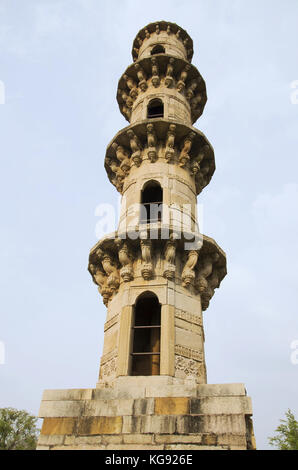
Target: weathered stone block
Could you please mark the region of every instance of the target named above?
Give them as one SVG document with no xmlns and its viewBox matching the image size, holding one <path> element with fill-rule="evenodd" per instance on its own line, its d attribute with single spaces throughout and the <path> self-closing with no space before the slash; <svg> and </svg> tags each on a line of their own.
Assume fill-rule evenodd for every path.
<svg viewBox="0 0 298 470">
<path fill-rule="evenodd" d="M 86 417 L 80 418 L 78 425 L 78 435 L 85 435 L 106 434 L 120 434 L 122 429 L 122 416 L 112 417 L 100 416 L 102 417 Z"/>
<path fill-rule="evenodd" d="M 176 343 L 177 344 L 188 347 L 188 348 L 196 350 L 203 350 L 203 341 L 202 334 L 187 330 L 185 330 L 176 326 L 175 329 L 176 341 L 175 339 Z"/>
<path fill-rule="evenodd" d="M 222 446 L 207 446 L 201 445 L 181 444 L 170 444 L 172 445 L 167 445 L 165 446 L 165 450 L 212 450 L 228 450 L 228 447 Z"/>
<path fill-rule="evenodd" d="M 155 413 L 158 415 L 183 415 L 189 413 L 189 405 L 190 401 L 189 398 L 181 397 L 170 397 L 166 398 L 164 397 L 155 398 Z"/>
<path fill-rule="evenodd" d="M 123 436 L 123 440 L 124 444 L 140 444 L 144 445 L 149 444 L 154 445 L 154 435 L 150 434 L 124 434 Z"/>
<path fill-rule="evenodd" d="M 202 440 L 202 435 L 198 434 L 194 435 L 190 434 L 191 435 L 175 435 L 177 434 L 170 435 L 166 435 L 166 434 L 162 435 L 156 434 L 155 437 L 155 442 L 158 444 L 185 444 L 183 443 L 190 444 L 197 444 L 197 445 L 201 444 Z"/>
<path fill-rule="evenodd" d="M 115 399 L 113 400 L 123 399 L 127 400 L 131 399 L 135 399 L 145 397 L 145 388 L 131 387 L 127 386 L 127 387 L 122 386 L 121 389 L 115 388 L 99 388 L 94 391 L 93 396 L 95 400 L 108 400 Z"/>
<path fill-rule="evenodd" d="M 62 390 L 64 389 L 59 389 L 57 390 L 46 390 L 43 392 L 42 401 L 60 401 L 64 400 L 68 401 L 81 400 L 87 400 L 92 398 L 92 393 L 94 389 L 68 389 Z"/>
<path fill-rule="evenodd" d="M 217 441 L 219 445 L 237 446 L 239 447 L 246 448 L 247 446 L 246 435 L 244 434 L 237 434 L 227 433 L 225 434 L 218 434 Z"/>
<path fill-rule="evenodd" d="M 43 418 L 52 417 L 52 418 L 57 417 L 75 417 L 80 416 L 82 408 L 84 402 L 79 400 L 73 401 L 61 400 L 63 401 L 42 401 L 39 412 L 39 417 Z"/>
<path fill-rule="evenodd" d="M 202 335 L 202 327 L 198 325 L 184 320 L 179 318 L 175 318 L 175 326 L 180 329 L 186 330 Z"/>
<path fill-rule="evenodd" d="M 202 437 L 202 444 L 210 446 L 217 445 L 217 435 L 215 434 L 203 434 Z"/>
<path fill-rule="evenodd" d="M 124 443 L 123 442 L 123 435 L 121 434 L 117 435 L 103 435 L 101 436 L 102 440 L 102 444 L 107 446 L 108 445 L 112 445 L 112 444 L 116 445 Z"/>
<path fill-rule="evenodd" d="M 124 399 L 117 400 L 98 400 L 86 401 L 83 416 L 112 416 L 133 415 L 133 405 L 134 401 L 131 399 L 126 400 Z"/>
<path fill-rule="evenodd" d="M 48 435 L 40 434 L 38 441 L 38 445 L 47 446 L 57 445 L 61 445 L 64 443 L 64 439 L 67 437 L 64 435 Z"/>
<path fill-rule="evenodd" d="M 240 415 L 235 414 L 233 415 L 195 415 L 177 416 L 177 432 L 182 434 L 201 433 L 222 433 L 223 429 L 228 433 L 233 433 L 238 434 L 243 433 L 244 435 L 246 431 L 245 420 L 244 415 L 240 414 Z"/>
<path fill-rule="evenodd" d="M 192 384 L 189 386 L 185 385 L 170 385 L 162 387 L 147 387 L 146 390 L 146 397 L 188 397 L 195 396 L 196 394 L 196 387 Z"/>
<path fill-rule="evenodd" d="M 70 434 L 74 433 L 77 422 L 78 421 L 74 418 L 45 418 L 42 425 L 41 434 L 46 435 L 63 435 Z"/>
<path fill-rule="evenodd" d="M 244 384 L 240 383 L 236 383 L 232 384 L 199 384 L 197 387 L 196 393 L 198 397 L 202 397 L 207 396 L 207 397 L 216 396 L 222 396 L 220 397 L 229 396 L 245 396 L 246 392 Z"/>
<path fill-rule="evenodd" d="M 186 295 L 183 293 L 180 294 L 177 289 L 175 296 L 175 305 L 177 309 L 184 310 L 184 311 L 193 313 L 194 312 L 201 312 L 201 308 L 200 301 L 196 299 L 193 297 Z"/>
<path fill-rule="evenodd" d="M 150 415 L 154 414 L 154 404 L 155 406 L 154 398 L 141 398 L 143 399 L 138 399 L 134 400 L 133 409 L 132 415 Z"/>
<path fill-rule="evenodd" d="M 152 447 L 152 445 L 147 445 L 127 444 L 123 444 L 121 445 L 108 445 L 106 448 L 106 450 L 122 450 L 126 451 L 131 450 L 137 450 L 135 451 L 142 450 L 153 450 L 151 449 L 158 450 L 163 450 L 164 448 L 164 446 L 163 445 L 159 446 L 156 446 Z"/>
<path fill-rule="evenodd" d="M 71 435 L 73 436 L 65 436 L 65 438 L 64 445 L 79 446 L 89 445 L 93 446 L 100 445 L 102 442 L 102 436 L 77 436 Z"/>
<path fill-rule="evenodd" d="M 191 398 L 190 403 L 190 414 L 238 414 L 242 413 L 247 414 L 251 414 L 252 412 L 251 403 L 248 397 L 213 397 L 195 398 Z"/>
<path fill-rule="evenodd" d="M 66 450 L 77 451 L 81 451 L 102 450 L 106 450 L 106 447 L 104 446 L 98 445 L 78 445 L 76 446 L 55 446 L 51 447 L 51 450 L 57 451 Z"/>
<path fill-rule="evenodd" d="M 136 433 L 138 434 L 142 433 L 147 434 L 147 433 L 158 434 L 174 434 L 176 427 L 176 418 L 173 416 L 158 416 L 156 415 L 148 416 L 140 415 L 142 416 L 123 417 L 123 428 L 122 430 L 123 434 L 132 434 Z"/>
</svg>

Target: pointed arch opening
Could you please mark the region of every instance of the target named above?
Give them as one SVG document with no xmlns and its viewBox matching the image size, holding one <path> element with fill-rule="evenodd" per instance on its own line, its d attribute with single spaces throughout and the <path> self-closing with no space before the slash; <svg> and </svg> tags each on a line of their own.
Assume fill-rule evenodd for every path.
<svg viewBox="0 0 298 470">
<path fill-rule="evenodd" d="M 148 223 L 161 222 L 162 218 L 163 191 L 159 182 L 152 180 L 144 185 L 141 195 L 141 206 L 140 223 Z"/>
<path fill-rule="evenodd" d="M 164 105 L 162 100 L 157 98 L 155 98 L 149 102 L 147 109 L 147 117 L 148 119 L 159 118 L 163 118 L 164 116 Z"/>
<path fill-rule="evenodd" d="M 161 306 L 157 296 L 153 293 L 149 291 L 140 295 L 137 300 L 134 309 L 133 336 L 131 371 L 131 375 L 141 375 L 143 376 L 160 375 L 160 340 L 161 318 Z"/>
</svg>

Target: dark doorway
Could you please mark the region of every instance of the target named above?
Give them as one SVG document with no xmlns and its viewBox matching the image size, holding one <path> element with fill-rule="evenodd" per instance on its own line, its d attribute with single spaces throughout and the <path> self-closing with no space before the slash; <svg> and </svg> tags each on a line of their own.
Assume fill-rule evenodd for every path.
<svg viewBox="0 0 298 470">
<path fill-rule="evenodd" d="M 142 375 L 146 376 L 151 375 L 160 375 L 160 335 L 161 313 L 161 307 L 157 297 L 155 294 L 148 292 L 138 298 L 135 307 L 134 316 L 133 337 L 132 366 L 131 375 Z"/>
<path fill-rule="evenodd" d="M 163 191 L 159 183 L 155 181 L 149 181 L 144 187 L 142 191 L 141 202 L 141 206 L 140 223 L 150 223 L 157 222 L 161 221 L 162 217 L 162 209 L 163 195 Z"/>
<path fill-rule="evenodd" d="M 160 45 L 157 45 L 153 47 L 151 51 L 151 55 L 159 54 L 161 53 L 165 53 L 165 49 L 164 47 Z"/>
<path fill-rule="evenodd" d="M 158 99 L 154 99 L 149 102 L 147 110 L 147 117 L 148 119 L 155 118 L 160 118 L 164 117 L 164 106 L 162 100 Z"/>
</svg>

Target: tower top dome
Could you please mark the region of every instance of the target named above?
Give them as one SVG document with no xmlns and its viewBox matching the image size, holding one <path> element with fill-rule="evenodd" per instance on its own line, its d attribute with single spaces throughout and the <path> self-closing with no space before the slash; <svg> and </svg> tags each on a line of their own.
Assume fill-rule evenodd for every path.
<svg viewBox="0 0 298 470">
<path fill-rule="evenodd" d="M 191 38 L 185 30 L 176 24 L 165 21 L 157 21 L 149 24 L 140 30 L 133 43 L 132 54 L 134 62 L 135 61 L 154 54 L 164 53 L 185 59 L 191 62 L 193 54 L 193 42 Z"/>
</svg>

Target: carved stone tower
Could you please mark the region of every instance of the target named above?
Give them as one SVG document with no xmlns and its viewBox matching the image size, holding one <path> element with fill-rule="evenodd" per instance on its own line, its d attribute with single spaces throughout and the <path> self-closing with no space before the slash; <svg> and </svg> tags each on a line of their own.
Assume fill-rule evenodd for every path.
<svg viewBox="0 0 298 470">
<path fill-rule="evenodd" d="M 199 72 L 191 63 L 193 52 L 192 40 L 186 32 L 175 24 L 162 21 L 150 24 L 139 32 L 133 44 L 133 62 L 119 80 L 117 99 L 120 110 L 129 124 L 116 135 L 106 149 L 105 168 L 110 181 L 122 196 L 120 220 L 117 230 L 101 239 L 90 252 L 89 270 L 107 308 L 107 316 L 104 331 L 104 344 L 97 389 L 87 390 L 45 391 L 40 412 L 44 422 L 38 448 L 155 449 L 254 449 L 251 402 L 242 384 L 207 385 L 202 312 L 208 308 L 210 300 L 226 274 L 226 255 L 214 240 L 200 233 L 197 220 L 197 197 L 210 181 L 215 170 L 213 148 L 204 135 L 192 125 L 202 114 L 207 99 L 205 83 Z"/>
</svg>

